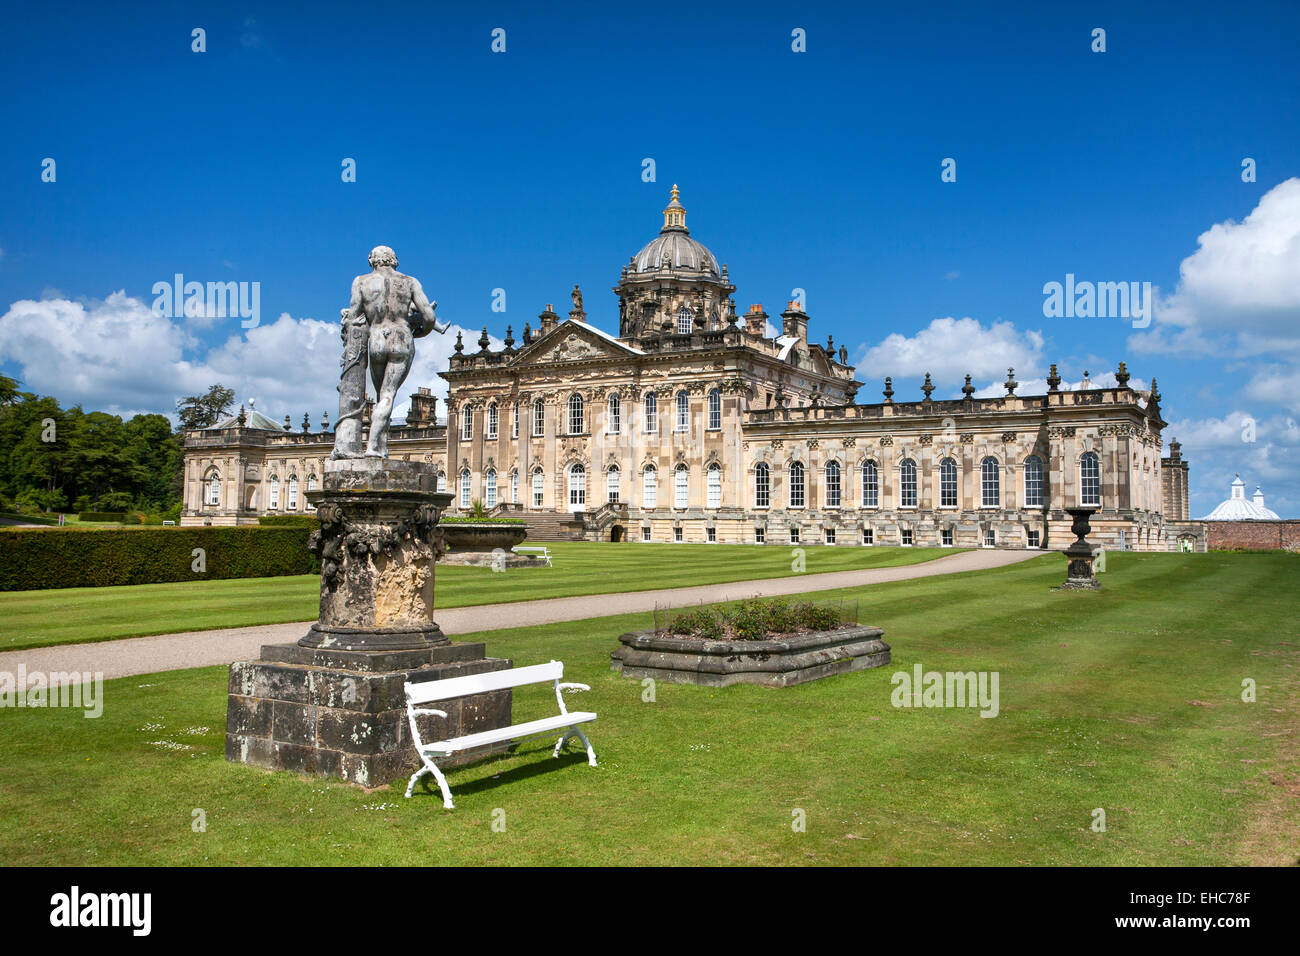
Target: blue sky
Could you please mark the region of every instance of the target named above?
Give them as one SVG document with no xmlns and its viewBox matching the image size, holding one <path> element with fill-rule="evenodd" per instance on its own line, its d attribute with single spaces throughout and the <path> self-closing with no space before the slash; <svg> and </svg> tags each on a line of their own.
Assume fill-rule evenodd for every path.
<svg viewBox="0 0 1300 956">
<path fill-rule="evenodd" d="M 124 8 L 56 4 L 10 11 L 0 64 L 7 137 L 0 168 L 0 367 L 34 390 L 109 411 L 170 411 L 176 396 L 220 380 L 276 418 L 333 411 L 337 313 L 371 246 L 386 242 L 439 302 L 439 316 L 467 329 L 519 330 L 550 302 L 567 312 L 567 291 L 580 282 L 592 322 L 617 332 L 616 280 L 622 264 L 657 232 L 670 184 L 679 182 L 692 233 L 729 265 L 739 310 L 759 301 L 775 316 L 794 288 L 805 288 L 813 338 L 847 344 L 859 363 L 860 399 L 875 402 L 885 374 L 906 397 L 930 369 L 942 394 L 955 394 L 968 370 L 982 389 L 1004 378 L 1007 364 L 1029 386 L 1055 361 L 1069 382 L 1127 361 L 1136 383 L 1158 377 L 1165 415 L 1192 462 L 1194 515 L 1211 510 L 1237 471 L 1283 515 L 1300 514 L 1300 99 L 1300 10 L 1294 3 L 933 5 L 697 4 L 686 7 L 556 4 L 177 5 Z M 1149 282 L 1160 291 L 1155 321 L 1143 331 L 1120 319 L 1045 318 L 1043 283 L 1078 279 Z M 260 282 L 261 325 L 246 331 L 237 319 L 166 320 L 149 314 L 153 285 L 181 272 L 187 280 Z M 428 341 L 408 385 L 430 385 L 452 342 Z M 940 182 L 940 162 L 956 159 L 957 182 Z M 206 29 L 206 53 L 191 52 L 193 27 Z M 343 158 L 356 159 L 357 182 L 341 181 Z M 791 51 L 793 29 L 806 30 L 807 53 Z M 506 52 L 491 52 L 492 29 L 506 30 Z M 491 311 L 493 289 L 506 289 L 506 313 Z M 1242 182 L 1243 158 L 1256 160 L 1257 182 Z M 1095 27 L 1106 29 L 1106 52 L 1091 52 Z M 43 159 L 56 160 L 56 181 L 41 182 Z M 656 182 L 642 181 L 644 158 L 655 160 Z"/>
</svg>

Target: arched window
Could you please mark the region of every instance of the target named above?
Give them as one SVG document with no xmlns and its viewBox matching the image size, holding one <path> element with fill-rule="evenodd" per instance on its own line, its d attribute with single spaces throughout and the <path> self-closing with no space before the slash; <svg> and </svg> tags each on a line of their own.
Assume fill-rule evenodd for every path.
<svg viewBox="0 0 1300 956">
<path fill-rule="evenodd" d="M 539 508 L 543 506 L 544 492 L 544 474 L 541 468 L 538 468 L 533 471 L 531 478 L 532 503 L 534 508 Z"/>
<path fill-rule="evenodd" d="M 706 506 L 710 508 L 717 508 L 721 506 L 722 483 L 721 478 L 721 466 L 715 462 L 710 464 L 706 472 Z"/>
<path fill-rule="evenodd" d="M 536 399 L 533 404 L 533 424 L 532 435 L 535 437 L 543 437 L 545 430 L 545 407 L 543 399 Z"/>
<path fill-rule="evenodd" d="M 759 508 L 770 508 L 770 468 L 765 462 L 760 462 L 755 465 L 754 474 L 755 479 L 754 492 L 754 507 Z"/>
<path fill-rule="evenodd" d="M 620 499 L 620 480 L 621 476 L 619 468 L 614 464 L 607 470 L 606 477 L 606 489 L 607 501 L 611 503 L 617 503 Z"/>
<path fill-rule="evenodd" d="M 573 435 L 582 434 L 584 430 L 584 404 L 582 395 L 575 393 L 568 399 L 568 432 Z"/>
<path fill-rule="evenodd" d="M 917 508 L 917 471 L 915 461 L 909 458 L 902 461 L 900 465 L 900 507 Z"/>
<path fill-rule="evenodd" d="M 269 495 L 268 508 L 275 511 L 279 508 L 280 488 L 280 483 L 278 477 L 273 476 L 269 482 Z"/>
<path fill-rule="evenodd" d="M 497 502 L 497 474 L 495 469 L 489 468 L 485 474 L 485 480 L 484 503 L 485 507 L 492 508 L 496 506 Z"/>
<path fill-rule="evenodd" d="M 879 506 L 879 474 L 877 464 L 873 461 L 868 460 L 863 462 L 861 471 L 862 485 L 862 506 L 866 508 L 875 508 Z"/>
<path fill-rule="evenodd" d="M 467 469 L 463 469 L 460 475 L 460 507 L 467 510 L 471 505 L 471 472 Z"/>
<path fill-rule="evenodd" d="M 677 330 L 679 335 L 691 335 L 693 330 L 692 313 L 689 308 L 683 307 L 679 309 L 677 316 Z"/>
<path fill-rule="evenodd" d="M 445 472 L 439 471 L 437 475 L 437 491 L 440 493 L 446 493 L 447 487 L 447 478 Z"/>
<path fill-rule="evenodd" d="M 805 506 L 805 478 L 804 467 L 801 462 L 796 461 L 789 464 L 788 475 L 789 484 L 788 499 L 788 505 L 792 508 L 801 508 Z"/>
<path fill-rule="evenodd" d="M 494 439 L 498 437 L 498 405 L 494 402 L 488 405 L 487 412 L 487 437 Z"/>
<path fill-rule="evenodd" d="M 519 473 L 517 468 L 510 471 L 509 486 L 510 502 L 514 504 L 519 504 Z"/>
<path fill-rule="evenodd" d="M 586 476 L 585 467 L 580 463 L 573 463 L 568 470 L 568 483 L 569 505 L 571 511 L 585 510 L 586 484 Z"/>
<path fill-rule="evenodd" d="M 711 430 L 719 430 L 721 427 L 721 392 L 717 389 L 711 389 L 708 394 L 707 406 L 708 414 L 708 422 L 707 427 Z"/>
<path fill-rule="evenodd" d="M 1101 507 L 1101 488 L 1099 456 L 1093 452 L 1088 452 L 1080 457 L 1080 483 L 1079 502 L 1082 507 Z"/>
<path fill-rule="evenodd" d="M 298 506 L 298 480 L 296 475 L 291 475 L 288 480 L 287 487 L 287 493 L 286 510 L 296 510 Z"/>
<path fill-rule="evenodd" d="M 221 498 L 221 482 L 219 474 L 214 470 L 208 478 L 207 482 L 206 497 L 206 504 L 210 506 L 219 506 Z"/>
<path fill-rule="evenodd" d="M 680 509 L 688 508 L 689 499 L 689 479 L 687 465 L 679 464 L 676 468 L 674 474 L 674 507 Z"/>
<path fill-rule="evenodd" d="M 958 472 L 955 460 L 949 457 L 943 459 L 940 465 L 940 507 L 956 507 L 958 503 Z"/>
<path fill-rule="evenodd" d="M 472 407 L 467 405 L 463 408 L 462 415 L 461 440 L 468 441 L 472 439 L 473 432 L 472 423 Z"/>
<path fill-rule="evenodd" d="M 1000 494 L 1000 472 L 999 465 L 996 459 L 990 456 L 981 460 L 981 507 L 999 507 L 1001 503 Z"/>
<path fill-rule="evenodd" d="M 311 473 L 308 478 L 306 490 L 309 492 L 317 490 L 317 478 L 315 473 Z M 305 510 L 310 511 L 314 511 L 315 507 L 310 500 L 306 500 L 304 506 Z"/>
<path fill-rule="evenodd" d="M 841 501 L 841 476 L 840 465 L 834 461 L 826 463 L 825 470 L 825 481 L 824 494 L 825 506 L 831 508 L 839 508 Z"/>
<path fill-rule="evenodd" d="M 611 434 L 618 434 L 621 429 L 621 400 L 619 394 L 615 393 L 610 395 L 608 399 L 607 420 L 607 431 Z"/>
<path fill-rule="evenodd" d="M 1024 470 L 1024 506 L 1029 507 L 1041 507 L 1043 503 L 1043 461 L 1037 456 L 1031 456 L 1025 461 Z"/>
<path fill-rule="evenodd" d="M 657 433 L 657 395 L 653 392 L 648 392 L 645 396 L 644 403 L 645 433 Z"/>
<path fill-rule="evenodd" d="M 678 392 L 676 396 L 676 407 L 675 430 L 679 432 L 686 431 L 689 426 L 689 397 L 687 392 L 683 390 Z"/>
<path fill-rule="evenodd" d="M 657 469 L 652 465 L 647 465 L 643 471 L 642 496 L 642 508 L 647 509 L 657 509 Z"/>
</svg>

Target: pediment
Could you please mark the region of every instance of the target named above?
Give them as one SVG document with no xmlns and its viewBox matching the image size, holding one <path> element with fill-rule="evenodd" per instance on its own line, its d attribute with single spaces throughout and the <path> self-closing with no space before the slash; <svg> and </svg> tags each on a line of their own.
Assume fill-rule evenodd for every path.
<svg viewBox="0 0 1300 956">
<path fill-rule="evenodd" d="M 630 356 L 642 353 L 605 335 L 591 327 L 568 319 L 541 337 L 537 338 L 518 353 L 515 364 L 542 365 L 554 363 L 608 359 L 626 360 Z"/>
</svg>

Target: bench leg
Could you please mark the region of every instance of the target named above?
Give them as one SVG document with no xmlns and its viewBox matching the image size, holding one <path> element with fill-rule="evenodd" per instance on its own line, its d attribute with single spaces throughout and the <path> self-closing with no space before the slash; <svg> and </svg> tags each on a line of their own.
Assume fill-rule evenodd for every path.
<svg viewBox="0 0 1300 956">
<path fill-rule="evenodd" d="M 572 735 L 572 731 L 566 731 L 559 739 L 554 749 L 553 755 L 555 758 L 559 757 L 564 745 Z"/>
<path fill-rule="evenodd" d="M 418 780 L 424 775 L 429 772 L 427 767 L 422 767 L 413 774 L 410 779 L 405 794 L 405 798 L 409 799 L 412 795 L 415 786 Z"/>
<path fill-rule="evenodd" d="M 593 749 L 589 741 L 580 729 L 576 727 L 571 728 L 573 734 L 580 738 L 586 748 L 588 757 L 589 766 L 593 767 L 597 766 L 597 759 Z"/>
<path fill-rule="evenodd" d="M 421 754 L 421 759 L 424 766 L 410 778 L 405 796 L 410 799 L 416 782 L 425 774 L 430 773 L 435 777 L 443 797 L 443 804 L 445 809 L 454 809 L 452 798 L 446 779 L 433 761 Z"/>
<path fill-rule="evenodd" d="M 593 749 L 590 743 L 581 730 L 576 727 L 570 727 L 559 740 L 556 745 L 554 752 L 554 757 L 558 758 L 565 742 L 575 736 L 581 739 L 587 751 L 589 765 L 593 767 L 597 766 L 597 760 Z"/>
</svg>

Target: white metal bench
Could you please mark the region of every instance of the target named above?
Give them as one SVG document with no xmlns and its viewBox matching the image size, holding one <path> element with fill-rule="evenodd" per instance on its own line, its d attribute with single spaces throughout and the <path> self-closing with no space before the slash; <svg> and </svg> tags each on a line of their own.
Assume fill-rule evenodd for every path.
<svg viewBox="0 0 1300 956">
<path fill-rule="evenodd" d="M 543 559 L 548 567 L 552 566 L 552 559 L 549 547 L 541 546 L 516 546 L 512 549 L 515 554 L 534 554 Z"/>
<path fill-rule="evenodd" d="M 432 774 L 439 784 L 446 809 L 454 808 L 447 780 L 434 762 L 434 756 L 444 757 L 489 745 L 565 729 L 554 749 L 553 756 L 558 758 L 565 743 L 575 735 L 586 746 L 589 766 L 597 766 L 596 756 L 589 741 L 577 725 L 597 719 L 595 712 L 568 712 L 563 697 L 564 689 L 589 690 L 588 684 L 562 683 L 563 663 L 553 660 L 544 664 L 441 680 L 404 683 L 408 716 L 413 741 L 423 766 L 410 779 L 405 796 L 410 798 L 418 780 L 426 773 Z M 480 693 L 553 681 L 559 712 L 556 716 L 429 743 L 423 743 L 417 720 L 418 716 L 448 716 L 444 711 L 419 705 Z"/>
</svg>

